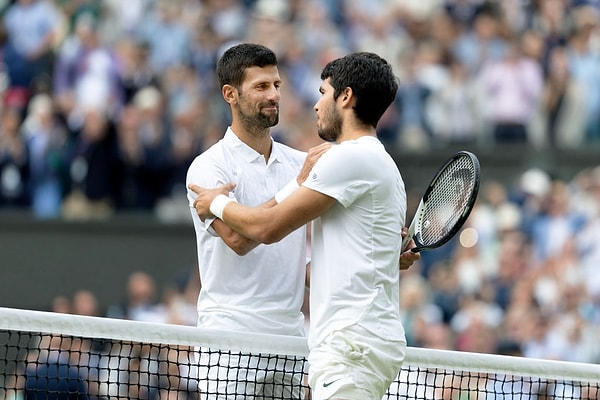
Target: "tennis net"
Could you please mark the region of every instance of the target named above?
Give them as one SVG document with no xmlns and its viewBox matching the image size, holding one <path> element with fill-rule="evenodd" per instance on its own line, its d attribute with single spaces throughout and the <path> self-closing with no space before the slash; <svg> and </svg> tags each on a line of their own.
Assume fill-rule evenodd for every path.
<svg viewBox="0 0 600 400">
<path fill-rule="evenodd" d="M 196 399 L 311 399 L 311 394 L 307 384 L 306 341 L 301 338 L 223 331 L 176 325 L 159 324 L 4 308 L 0 308 L 0 399 L 167 399 L 171 400 Z M 600 365 L 416 348 L 408 348 L 403 369 L 387 391 L 386 399 L 434 399 L 463 400 L 486 399 L 600 399 Z M 258 384 L 267 376 L 273 376 L 274 381 L 288 385 L 286 394 L 273 394 L 269 384 Z M 234 396 L 226 390 L 262 393 L 258 395 Z"/>
</svg>

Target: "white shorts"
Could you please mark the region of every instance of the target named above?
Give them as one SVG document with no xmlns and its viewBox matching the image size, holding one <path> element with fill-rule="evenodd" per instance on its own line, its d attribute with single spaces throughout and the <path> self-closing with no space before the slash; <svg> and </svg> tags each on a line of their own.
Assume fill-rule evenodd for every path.
<svg viewBox="0 0 600 400">
<path fill-rule="evenodd" d="M 228 354 L 205 350 L 200 353 L 198 360 L 198 377 L 200 397 L 203 400 L 210 400 L 233 399 L 240 400 L 250 398 L 280 398 L 301 400 L 305 398 L 304 363 L 301 357 L 291 357 L 287 358 L 279 356 L 239 354 Z"/>
<path fill-rule="evenodd" d="M 354 325 L 342 330 L 333 332 L 311 350 L 308 357 L 309 367 L 309 384 L 312 389 L 312 400 L 322 400 L 331 398 L 352 400 L 361 399 L 381 399 L 392 382 L 397 377 L 405 357 L 406 341 L 391 341 L 374 335 L 358 325 Z"/>
</svg>

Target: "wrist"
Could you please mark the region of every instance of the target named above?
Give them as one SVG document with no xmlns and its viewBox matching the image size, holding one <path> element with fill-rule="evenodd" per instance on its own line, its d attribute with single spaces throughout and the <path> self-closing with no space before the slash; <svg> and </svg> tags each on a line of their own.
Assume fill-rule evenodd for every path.
<svg viewBox="0 0 600 400">
<path fill-rule="evenodd" d="M 219 219 L 223 220 L 223 213 L 225 206 L 234 200 L 223 194 L 220 194 L 213 199 L 210 205 L 210 210 L 213 215 Z"/>
<path fill-rule="evenodd" d="M 286 198 L 294 192 L 299 188 L 296 178 L 295 178 L 291 181 L 275 195 L 275 200 L 278 204 L 282 202 Z"/>
</svg>

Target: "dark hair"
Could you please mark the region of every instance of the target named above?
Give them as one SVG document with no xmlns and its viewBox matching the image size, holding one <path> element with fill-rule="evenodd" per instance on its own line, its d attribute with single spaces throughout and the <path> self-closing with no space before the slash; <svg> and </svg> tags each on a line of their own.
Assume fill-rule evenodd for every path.
<svg viewBox="0 0 600 400">
<path fill-rule="evenodd" d="M 395 99 L 398 88 L 398 81 L 393 72 L 391 66 L 387 61 L 376 54 L 367 52 L 356 52 L 332 61 L 326 65 L 321 74 L 321 80 L 330 79 L 330 83 L 334 90 L 334 99 L 338 98 L 345 88 L 350 87 L 356 97 L 354 108 L 357 118 L 364 123 L 375 127 L 383 114 Z"/>
<path fill-rule="evenodd" d="M 247 68 L 254 67 L 276 66 L 278 64 L 276 56 L 273 51 L 266 47 L 258 44 L 246 43 L 233 46 L 226 50 L 218 61 L 216 70 L 220 88 L 227 84 L 239 88 L 244 80 L 245 73 Z"/>
</svg>

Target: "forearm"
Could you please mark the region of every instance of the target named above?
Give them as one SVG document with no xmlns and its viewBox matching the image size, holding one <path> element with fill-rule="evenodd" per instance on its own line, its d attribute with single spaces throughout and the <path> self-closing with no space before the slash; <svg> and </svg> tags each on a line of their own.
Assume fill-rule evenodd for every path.
<svg viewBox="0 0 600 400">
<path fill-rule="evenodd" d="M 285 233 L 277 222 L 277 218 L 272 215 L 273 207 L 268 207 L 265 203 L 262 207 L 256 208 L 247 207 L 231 200 L 225 207 L 220 218 L 224 222 L 231 228 L 242 235 L 257 242 L 267 244 L 275 243 L 287 235 L 290 231 Z"/>
<path fill-rule="evenodd" d="M 219 219 L 215 219 L 212 224 L 214 231 L 218 234 L 225 244 L 239 256 L 243 256 L 247 254 L 262 243 L 249 238 L 236 231 Z"/>
</svg>

